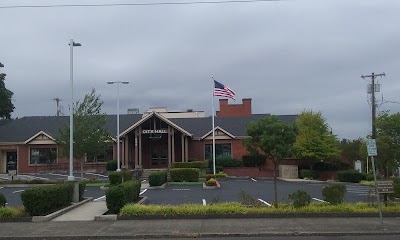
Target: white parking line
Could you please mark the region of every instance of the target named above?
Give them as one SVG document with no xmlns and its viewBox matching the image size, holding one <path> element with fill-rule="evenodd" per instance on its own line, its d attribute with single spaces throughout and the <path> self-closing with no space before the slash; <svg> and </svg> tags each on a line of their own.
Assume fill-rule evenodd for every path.
<svg viewBox="0 0 400 240">
<path fill-rule="evenodd" d="M 257 181 L 257 180 L 253 178 L 250 179 L 255 182 Z"/>
<path fill-rule="evenodd" d="M 329 202 L 316 198 L 312 198 L 313 200 L 326 203 L 330 203 Z"/>
<path fill-rule="evenodd" d="M 203 199 L 202 198 L 203 206 L 206 206 L 206 201 L 207 200 Z"/>
<path fill-rule="evenodd" d="M 272 205 L 265 201 L 261 199 L 258 199 L 259 201 L 265 204 L 270 207 L 272 206 Z"/>
<path fill-rule="evenodd" d="M 26 190 L 19 190 L 12 192 L 13 193 L 17 193 L 25 191 Z"/>
<path fill-rule="evenodd" d="M 103 199 L 107 196 L 103 196 L 98 198 L 97 198 L 92 201 L 98 201 Z"/>
<path fill-rule="evenodd" d="M 141 195 L 147 191 L 147 189 L 144 189 L 143 191 L 138 194 Z"/>
<path fill-rule="evenodd" d="M 109 177 L 101 174 L 91 173 L 84 173 L 88 175 L 100 176 L 106 178 L 107 178 Z"/>
</svg>

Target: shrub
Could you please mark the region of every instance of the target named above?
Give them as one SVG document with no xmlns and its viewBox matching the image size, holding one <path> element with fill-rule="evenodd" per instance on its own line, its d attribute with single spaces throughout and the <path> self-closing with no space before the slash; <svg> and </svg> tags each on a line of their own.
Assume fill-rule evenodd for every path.
<svg viewBox="0 0 400 240">
<path fill-rule="evenodd" d="M 175 162 L 172 164 L 172 168 L 197 168 L 201 169 L 203 168 L 207 168 L 209 163 L 207 162 L 209 161 L 194 161 L 192 162 Z"/>
<path fill-rule="evenodd" d="M 342 203 L 344 200 L 344 196 L 346 193 L 346 186 L 343 184 L 335 184 L 333 185 L 324 187 L 322 193 L 323 198 L 324 196 L 324 201 L 326 201 L 334 205 L 336 205 Z"/>
<path fill-rule="evenodd" d="M 400 198 L 400 178 L 396 178 L 393 180 L 394 194 L 396 198 Z"/>
<path fill-rule="evenodd" d="M 177 182 L 197 182 L 199 179 L 199 169 L 195 168 L 179 168 L 177 169 L 171 169 L 170 172 L 172 181 Z"/>
<path fill-rule="evenodd" d="M 107 161 L 106 166 L 106 170 L 109 171 L 116 171 L 117 169 L 117 160 L 109 160 L 111 161 Z"/>
<path fill-rule="evenodd" d="M 218 178 L 222 179 L 223 178 L 227 178 L 228 176 L 228 175 L 222 172 L 220 172 L 215 175 L 215 176 L 218 180 Z"/>
<path fill-rule="evenodd" d="M 123 170 L 125 171 L 115 172 L 111 172 L 108 174 L 109 180 L 111 185 L 117 185 L 122 183 L 123 182 L 132 180 L 132 175 L 130 171 L 128 170 Z"/>
<path fill-rule="evenodd" d="M 342 182 L 347 182 L 358 183 L 362 180 L 363 176 L 362 174 L 355 170 L 348 170 L 346 171 L 341 171 L 337 172 L 338 180 Z"/>
<path fill-rule="evenodd" d="M 243 155 L 242 158 L 243 165 L 246 167 L 258 167 L 264 165 L 266 161 L 266 156 L 264 155 Z"/>
<path fill-rule="evenodd" d="M 209 186 L 216 186 L 217 184 L 217 182 L 215 178 L 210 178 L 212 179 L 207 180 L 206 185 Z"/>
<path fill-rule="evenodd" d="M 318 172 L 311 170 L 306 169 L 302 169 L 301 171 L 300 169 L 300 174 L 301 178 L 316 179 L 318 178 Z"/>
<path fill-rule="evenodd" d="M 216 165 L 216 166 L 227 167 L 240 167 L 242 165 L 242 161 L 237 159 L 233 159 L 230 157 L 219 157 L 215 159 Z M 209 167 L 212 168 L 213 166 L 213 161 L 211 158 L 209 161 Z"/>
<path fill-rule="evenodd" d="M 368 181 L 374 181 L 374 177 L 373 174 L 366 174 L 365 176 L 365 180 Z"/>
<path fill-rule="evenodd" d="M 140 189 L 141 185 L 141 182 L 137 180 L 133 181 L 128 181 L 118 185 L 110 187 L 106 192 L 106 204 L 108 209 L 113 213 L 119 213 L 120 209 L 125 205 L 129 203 L 136 202 L 139 198 Z"/>
<path fill-rule="evenodd" d="M 167 172 L 163 171 L 158 172 L 152 173 L 149 176 L 149 182 L 150 186 L 160 186 L 166 182 L 167 180 Z"/>
<path fill-rule="evenodd" d="M 207 181 L 213 178 L 214 178 L 215 180 L 216 176 L 212 174 L 207 174 L 206 178 L 206 182 Z"/>
<path fill-rule="evenodd" d="M 83 195 L 86 187 L 86 183 L 85 181 L 81 181 L 79 184 L 79 200 L 82 201 L 83 199 Z"/>
<path fill-rule="evenodd" d="M 4 194 L 0 192 L 0 207 L 5 207 L 5 205 L 7 201 L 4 195 L 2 195 Z"/>
<path fill-rule="evenodd" d="M 73 195 L 73 184 L 67 183 L 63 184 L 59 184 L 48 186 L 33 188 L 28 189 L 21 193 L 21 199 L 26 210 L 31 216 L 45 215 L 55 210 L 57 210 L 63 207 L 70 205 Z"/>
<path fill-rule="evenodd" d="M 311 202 L 311 197 L 307 192 L 300 190 L 297 191 L 291 194 L 289 194 L 288 198 L 294 201 L 293 204 L 294 207 L 297 208 L 308 206 Z"/>
</svg>

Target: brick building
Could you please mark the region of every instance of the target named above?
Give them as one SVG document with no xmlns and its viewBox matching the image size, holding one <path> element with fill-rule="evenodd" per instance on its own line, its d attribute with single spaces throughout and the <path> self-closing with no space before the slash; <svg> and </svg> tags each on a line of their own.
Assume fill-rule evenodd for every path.
<svg viewBox="0 0 400 240">
<path fill-rule="evenodd" d="M 122 167 L 130 169 L 141 167 L 145 169 L 156 168 L 167 168 L 174 162 L 186 162 L 193 159 L 204 160 L 212 158 L 212 118 L 205 116 L 204 112 L 195 112 L 191 110 L 184 112 L 169 112 L 164 108 L 153 108 L 143 114 L 132 114 L 120 115 L 120 135 L 121 163 Z M 0 127 L 0 173 L 5 173 L 15 168 L 19 174 L 47 171 L 67 171 L 69 166 L 69 160 L 58 156 L 58 147 L 55 141 L 59 134 L 59 130 L 69 123 L 69 116 L 38 116 L 36 117 L 25 117 L 8 122 Z M 243 99 L 242 104 L 229 104 L 227 99 L 219 99 L 220 110 L 216 112 L 215 124 L 216 156 L 230 157 L 239 159 L 248 152 L 242 144 L 242 139 L 246 138 L 246 123 L 260 119 L 270 114 L 252 114 L 251 105 L 251 99 Z M 115 141 L 105 153 L 98 156 L 88 157 L 83 166 L 85 170 L 102 171 L 107 160 L 116 159 L 116 145 Z M 116 115 L 107 115 L 107 122 L 105 126 L 113 136 L 116 136 Z M 277 118 L 287 122 L 294 122 L 296 115 L 281 115 Z M 74 169 L 80 169 L 80 160 L 76 159 L 74 163 Z"/>
</svg>

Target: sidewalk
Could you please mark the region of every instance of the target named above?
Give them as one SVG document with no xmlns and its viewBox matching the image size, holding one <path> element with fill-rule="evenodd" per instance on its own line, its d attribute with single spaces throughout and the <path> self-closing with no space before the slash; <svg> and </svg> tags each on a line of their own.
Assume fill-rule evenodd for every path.
<svg viewBox="0 0 400 240">
<path fill-rule="evenodd" d="M 91 201 L 84 204 L 60 216 L 53 219 L 52 221 L 93 221 L 95 216 L 101 215 L 107 212 L 106 202 L 104 200 L 102 201 Z"/>
<path fill-rule="evenodd" d="M 240 236 L 245 237 L 257 236 L 261 237 L 272 236 L 330 236 L 373 235 L 400 235 L 400 218 L 384 218 L 384 224 L 385 230 L 382 230 L 382 226 L 379 218 L 271 218 L 267 219 L 261 218 L 256 219 L 202 219 L 162 220 L 96 221 L 77 222 L 75 221 L 61 222 L 31 223 L 24 222 L 16 223 L 5 222 L 0 224 L 0 239 L 111 239 L 116 238 L 120 239 L 157 238 L 188 237 L 213 237 L 217 239 L 221 237 L 236 237 Z"/>
</svg>

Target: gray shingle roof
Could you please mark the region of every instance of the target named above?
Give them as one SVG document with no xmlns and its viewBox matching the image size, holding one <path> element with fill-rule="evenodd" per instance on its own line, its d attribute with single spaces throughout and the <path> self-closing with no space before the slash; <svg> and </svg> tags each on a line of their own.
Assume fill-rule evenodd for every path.
<svg viewBox="0 0 400 240">
<path fill-rule="evenodd" d="M 0 142 L 24 142 L 42 130 L 53 137 L 57 138 L 59 134 L 59 130 L 69 123 L 69 116 L 35 116 L 33 117 L 25 117 L 11 121 L 1 126 L 0 127 Z M 268 114 L 253 114 L 252 116 L 240 117 L 215 117 L 215 126 L 221 127 L 235 136 L 246 136 L 246 123 L 257 120 L 270 115 Z M 201 137 L 210 131 L 212 127 L 212 120 L 210 116 L 205 118 L 184 118 L 168 119 L 187 131 L 193 134 L 193 137 Z M 122 132 L 131 126 L 142 118 L 142 114 L 125 114 L 120 116 L 120 132 Z M 113 136 L 116 136 L 116 115 L 107 115 L 107 121 L 105 126 Z M 279 115 L 278 118 L 283 121 L 290 122 L 294 122 L 297 116 L 298 115 Z"/>
</svg>

